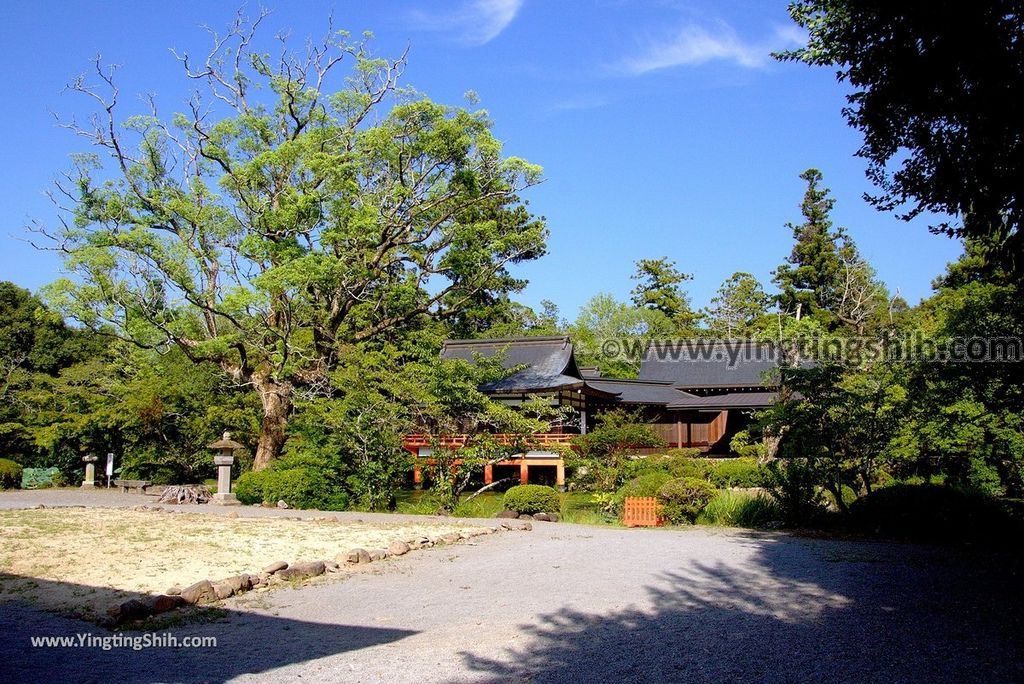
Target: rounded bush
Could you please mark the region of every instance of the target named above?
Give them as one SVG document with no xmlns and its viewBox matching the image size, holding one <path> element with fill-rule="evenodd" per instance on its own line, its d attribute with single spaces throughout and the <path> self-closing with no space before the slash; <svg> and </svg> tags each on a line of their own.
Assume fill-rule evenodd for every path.
<svg viewBox="0 0 1024 684">
<path fill-rule="evenodd" d="M 647 473 L 634 478 L 625 484 L 615 493 L 613 509 L 615 513 L 620 514 L 624 506 L 625 497 L 655 497 L 662 486 L 673 478 L 669 473 L 661 471 Z"/>
<path fill-rule="evenodd" d="M 667 482 L 658 490 L 657 495 L 664 519 L 674 524 L 684 524 L 694 522 L 699 514 L 717 494 L 715 487 L 705 480 L 698 478 L 678 478 Z"/>
<path fill-rule="evenodd" d="M 234 486 L 234 493 L 242 504 L 263 503 L 275 504 L 283 499 L 292 508 L 313 508 L 323 510 L 344 510 L 348 503 L 348 496 L 343 492 L 334 490 L 322 473 L 310 468 L 290 468 L 279 470 L 269 469 L 256 472 L 250 471 L 239 477 Z"/>
<path fill-rule="evenodd" d="M 504 508 L 520 514 L 532 514 L 544 512 L 552 512 L 557 513 L 561 510 L 559 493 L 551 487 L 540 485 L 527 485 L 511 486 L 504 495 L 503 502 Z"/>
<path fill-rule="evenodd" d="M 875 490 L 854 502 L 850 507 L 851 525 L 859 531 L 891 538 L 936 541 L 990 541 L 998 543 L 1019 539 L 1024 530 L 1024 522 L 998 501 L 982 493 L 965 491 L 942 485 L 922 484 L 916 485 L 899 484 Z"/>
<path fill-rule="evenodd" d="M 12 460 L 0 458 L 0 490 L 5 489 L 11 489 L 20 487 L 22 478 L 22 466 Z"/>
</svg>

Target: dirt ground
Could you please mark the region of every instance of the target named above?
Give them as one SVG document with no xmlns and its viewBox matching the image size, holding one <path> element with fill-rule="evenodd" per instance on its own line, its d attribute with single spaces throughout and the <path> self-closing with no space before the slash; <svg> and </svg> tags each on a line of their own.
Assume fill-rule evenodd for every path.
<svg viewBox="0 0 1024 684">
<path fill-rule="evenodd" d="M 354 548 L 385 548 L 393 541 L 435 536 L 468 529 L 455 523 L 373 522 L 327 519 L 236 518 L 152 509 L 147 511 L 120 508 L 0 510 L 0 599 L 26 598 L 45 609 L 88 615 L 101 615 L 117 598 L 142 593 L 160 593 L 175 585 L 184 587 L 202 579 L 218 579 L 245 572 L 257 572 L 275 560 L 291 562 L 332 559 Z"/>
</svg>

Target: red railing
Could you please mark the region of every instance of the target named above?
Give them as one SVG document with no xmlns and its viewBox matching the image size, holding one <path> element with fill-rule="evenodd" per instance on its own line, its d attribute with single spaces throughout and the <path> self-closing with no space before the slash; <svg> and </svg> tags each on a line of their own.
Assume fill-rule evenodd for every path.
<svg viewBox="0 0 1024 684">
<path fill-rule="evenodd" d="M 575 435 L 562 433 L 538 433 L 525 438 L 521 435 L 517 435 L 498 433 L 491 436 L 504 443 L 526 442 L 540 446 L 568 444 Z M 407 449 L 429 447 L 433 446 L 435 441 L 440 447 L 456 448 L 465 446 L 469 435 L 457 435 L 448 437 L 436 438 L 422 434 L 414 434 L 404 436 L 403 444 Z"/>
</svg>

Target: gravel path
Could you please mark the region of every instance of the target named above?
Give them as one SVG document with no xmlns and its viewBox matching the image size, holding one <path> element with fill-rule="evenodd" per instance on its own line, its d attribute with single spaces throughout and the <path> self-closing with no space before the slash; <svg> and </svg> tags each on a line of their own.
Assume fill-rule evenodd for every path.
<svg viewBox="0 0 1024 684">
<path fill-rule="evenodd" d="M 693 682 L 1024 681 L 1019 564 L 1005 557 L 935 547 L 798 538 L 787 535 L 713 530 L 630 530 L 536 523 L 533 531 L 486 536 L 471 544 L 425 550 L 379 565 L 378 571 L 302 588 L 231 600 L 225 622 L 173 627 L 174 636 L 217 636 L 218 648 L 125 650 L 31 648 L 31 635 L 72 635 L 95 628 L 14 605 L 0 605 L 0 681 L 123 682 L 323 681 L 328 682 Z"/>
</svg>

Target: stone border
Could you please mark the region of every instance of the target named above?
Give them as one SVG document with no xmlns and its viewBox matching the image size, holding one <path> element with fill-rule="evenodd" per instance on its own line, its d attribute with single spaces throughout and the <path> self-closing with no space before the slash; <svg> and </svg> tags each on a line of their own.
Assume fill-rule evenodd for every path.
<svg viewBox="0 0 1024 684">
<path fill-rule="evenodd" d="M 98 624 L 109 628 L 144 619 L 190 605 L 210 605 L 257 588 L 274 586 L 290 581 L 301 581 L 329 573 L 340 573 L 343 567 L 362 565 L 392 557 L 403 556 L 411 551 L 452 544 L 465 540 L 511 530 L 532 531 L 530 522 L 517 523 L 503 522 L 495 527 L 477 527 L 465 532 L 454 532 L 436 537 L 421 536 L 410 540 L 392 542 L 387 549 L 370 549 L 356 548 L 340 554 L 333 560 L 323 560 L 294 563 L 276 561 L 267 565 L 260 573 L 244 573 L 218 580 L 203 579 L 185 588 L 172 587 L 164 594 L 142 596 L 125 600 L 107 610 L 107 616 Z"/>
</svg>

